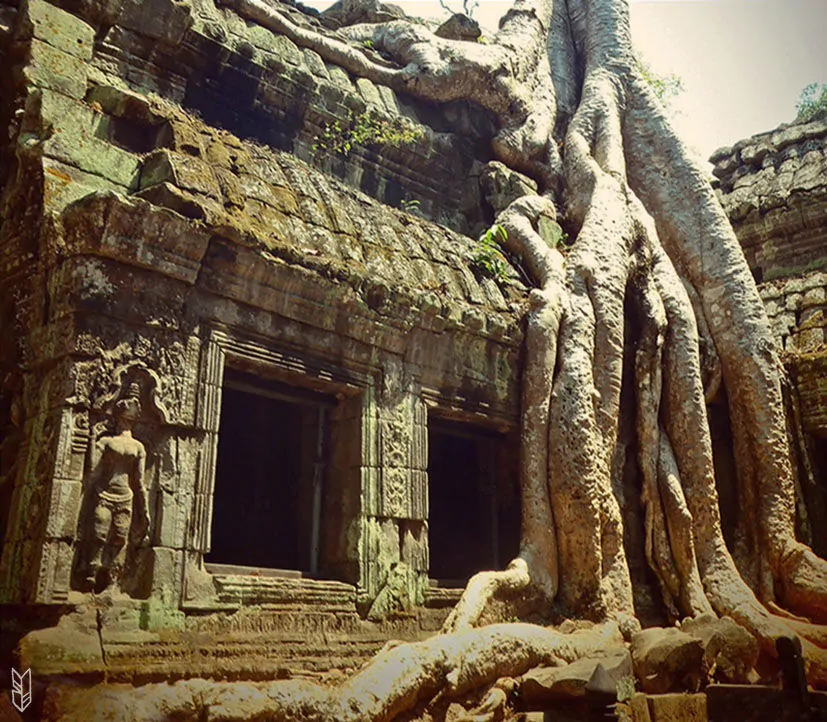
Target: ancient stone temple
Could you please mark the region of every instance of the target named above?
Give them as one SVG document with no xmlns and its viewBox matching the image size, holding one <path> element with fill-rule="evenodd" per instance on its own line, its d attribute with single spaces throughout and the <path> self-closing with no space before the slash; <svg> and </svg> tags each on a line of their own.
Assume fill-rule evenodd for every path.
<svg viewBox="0 0 827 722">
<path fill-rule="evenodd" d="M 271 663 L 308 670 L 355 665 L 392 635 L 411 638 L 434 632 L 472 573 L 504 564 L 516 554 L 519 519 L 515 438 L 524 289 L 518 272 L 504 264 L 500 281 L 474 273 L 475 242 L 463 234 L 486 227 L 480 178 L 488 160 L 479 141 L 492 131 L 485 115 L 458 104 L 441 112 L 400 99 L 388 89 L 363 81 L 232 14 L 164 0 L 75 6 L 35 0 L 2 4 L 3 124 L 12 130 L 2 149 L 2 451 L 0 597 L 8 609 L 38 608 L 42 627 L 70 609 L 82 630 L 101 623 L 103 646 L 72 645 L 72 661 L 30 647 L 36 672 L 130 668 L 161 676 L 207 665 L 266 667 L 267 660 L 240 661 L 253 647 Z M 327 129 L 353 118 L 377 118 L 389 128 L 405 128 L 411 140 L 355 148 L 348 155 L 319 148 Z M 230 648 L 155 633 L 171 629 L 233 635 Z M 299 22 L 319 24 L 313 16 L 287 7 Z M 520 192 L 500 183 L 491 193 Z M 395 623 L 367 624 L 394 613 Z M 264 653 L 260 633 L 272 635 Z"/>
<path fill-rule="evenodd" d="M 520 546 L 520 426 L 531 282 L 526 266 L 494 243 L 496 214 L 538 189 L 537 182 L 493 160 L 491 146 L 498 129 L 492 113 L 464 100 L 435 105 L 355 75 L 313 50 L 242 16 L 231 0 L 0 0 L 0 177 L 0 658 L 31 669 L 45 719 L 70 719 L 94 684 L 147 686 L 190 681 L 342 680 L 392 640 L 412 642 L 434 637 L 476 572 L 507 567 Z M 746 140 L 715 155 L 720 196 L 736 228 L 790 368 L 790 434 L 796 449 L 799 532 L 819 553 L 827 554 L 827 530 L 816 521 L 826 512 L 827 420 L 825 120 Z M 615 457 L 625 547 L 640 621 L 665 624 L 666 610 L 647 562 L 638 464 L 633 450 Z M 328 37 L 340 27 L 336 11 L 322 16 L 292 0 L 260 0 L 299 29 Z M 746 680 L 759 654 L 753 637 L 727 618 L 732 653 L 732 680 Z M 710 411 L 722 509 L 727 512 L 728 422 Z M 550 213 L 537 211 L 534 232 L 550 248 L 568 250 L 570 241 Z M 701 619 L 686 648 L 695 673 L 720 620 Z M 634 685 L 631 657 L 617 625 L 607 637 L 617 648 L 612 672 Z M 468 20 L 445 23 L 437 36 L 476 40 Z M 635 419 L 623 416 L 619 445 L 633 446 Z M 378 66 L 388 60 L 367 41 L 358 51 Z M 572 672 L 582 693 L 595 668 Z M 539 700 L 552 682 L 537 681 Z M 623 381 L 624 403 L 636 391 Z"/>
</svg>

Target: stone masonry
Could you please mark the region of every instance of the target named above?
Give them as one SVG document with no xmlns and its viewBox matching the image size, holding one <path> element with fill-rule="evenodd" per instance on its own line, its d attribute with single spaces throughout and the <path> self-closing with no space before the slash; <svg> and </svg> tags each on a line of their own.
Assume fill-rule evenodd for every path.
<svg viewBox="0 0 827 722">
<path fill-rule="evenodd" d="M 479 150 L 492 129 L 486 115 L 459 104 L 438 111 L 361 80 L 207 2 L 158 0 L 91 3 L 1 0 L 0 9 L 0 119 L 10 134 L 0 149 L 0 321 L 2 374 L 0 472 L 0 600 L 4 605 L 4 651 L 31 628 L 60 624 L 26 636 L 20 654 L 36 674 L 133 675 L 138 668 L 146 679 L 197 675 L 320 674 L 357 665 L 391 637 L 415 639 L 438 629 L 457 593 L 429 586 L 427 444 L 430 417 L 504 433 L 517 428 L 524 284 L 513 266 L 499 282 L 473 272 L 475 242 L 461 233 L 484 227 L 488 213 L 477 181 L 489 159 Z M 324 574 L 313 576 L 212 569 L 204 560 L 210 551 L 224 376 L 229 370 L 330 400 L 325 496 L 319 513 L 326 531 L 316 555 Z M 331 124 L 360 118 L 369 109 L 389 122 L 416 129 L 409 144 L 358 147 L 345 157 L 312 146 Z M 315 16 L 285 4 L 294 21 L 319 25 Z"/>
</svg>

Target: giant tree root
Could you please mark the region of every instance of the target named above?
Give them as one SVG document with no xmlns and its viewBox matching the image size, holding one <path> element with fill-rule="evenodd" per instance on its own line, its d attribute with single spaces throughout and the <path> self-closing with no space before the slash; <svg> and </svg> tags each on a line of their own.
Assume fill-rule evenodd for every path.
<svg viewBox="0 0 827 722">
<path fill-rule="evenodd" d="M 418 643 L 400 644 L 383 650 L 358 673 L 338 687 L 328 688 L 303 680 L 278 681 L 267 684 L 225 683 L 196 680 L 134 688 L 124 685 L 103 685 L 80 691 L 61 692 L 46 702 L 45 714 L 58 722 L 71 722 L 78 719 L 116 719 L 120 722 L 142 722 L 159 719 L 198 720 L 236 720 L 265 719 L 276 722 L 387 722 L 438 694 L 444 698 L 458 698 L 474 689 L 489 687 L 501 678 L 522 673 L 539 665 L 554 666 L 569 663 L 623 643 L 618 627 L 611 623 L 567 634 L 534 625 L 510 623 L 436 636 Z M 495 708 L 503 694 L 492 692 L 482 705 L 481 715 L 486 707 Z"/>
</svg>

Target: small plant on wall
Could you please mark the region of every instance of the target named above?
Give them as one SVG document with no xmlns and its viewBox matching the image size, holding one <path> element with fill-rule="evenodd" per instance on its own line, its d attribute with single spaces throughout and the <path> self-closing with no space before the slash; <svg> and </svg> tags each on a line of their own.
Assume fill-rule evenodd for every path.
<svg viewBox="0 0 827 722">
<path fill-rule="evenodd" d="M 423 135 L 422 129 L 403 119 L 384 116 L 371 108 L 359 114 L 348 111 L 348 119 L 343 122 L 338 119 L 324 125 L 321 132 L 316 138 L 313 147 L 314 152 L 334 153 L 347 157 L 354 147 L 385 146 L 399 147 L 417 142 Z"/>
<path fill-rule="evenodd" d="M 507 231 L 500 225 L 494 224 L 483 233 L 475 246 L 472 258 L 472 265 L 475 270 L 482 275 L 491 278 L 499 283 L 507 282 L 508 278 L 507 273 L 508 266 L 504 255 L 501 249 L 501 244 L 507 240 Z"/>
</svg>

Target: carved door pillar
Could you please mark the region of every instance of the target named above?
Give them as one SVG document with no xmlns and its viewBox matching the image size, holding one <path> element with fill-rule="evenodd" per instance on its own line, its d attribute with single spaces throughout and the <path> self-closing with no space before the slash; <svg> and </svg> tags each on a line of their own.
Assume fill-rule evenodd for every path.
<svg viewBox="0 0 827 722">
<path fill-rule="evenodd" d="M 50 603 L 66 601 L 69 589 L 78 515 L 80 507 L 85 451 L 88 438 L 88 417 L 69 408 L 62 408 L 42 413 L 26 422 L 26 453 L 17 473 L 12 497 L 7 535 L 0 567 L 0 587 L 3 601 L 7 603 Z"/>
<path fill-rule="evenodd" d="M 360 586 L 362 608 L 373 618 L 380 618 L 391 612 L 422 604 L 427 583 L 428 554 L 427 545 L 427 423 L 425 406 L 420 397 L 420 386 L 409 370 L 399 362 L 389 361 L 384 367 L 374 409 L 367 411 L 365 463 L 376 461 L 375 472 L 364 475 L 366 483 L 363 488 L 362 551 Z"/>
</svg>

